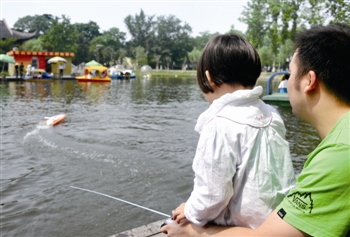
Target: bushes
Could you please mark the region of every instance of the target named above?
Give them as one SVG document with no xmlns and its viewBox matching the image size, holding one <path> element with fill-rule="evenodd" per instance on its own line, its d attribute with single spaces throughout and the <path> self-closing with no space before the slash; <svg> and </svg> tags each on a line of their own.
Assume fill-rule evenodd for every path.
<svg viewBox="0 0 350 237">
<path fill-rule="evenodd" d="M 7 76 L 5 77 L 9 76 L 9 73 L 6 71 L 2 71 L 4 72 L 0 72 L 0 76 L 2 77 L 3 76 Z"/>
</svg>

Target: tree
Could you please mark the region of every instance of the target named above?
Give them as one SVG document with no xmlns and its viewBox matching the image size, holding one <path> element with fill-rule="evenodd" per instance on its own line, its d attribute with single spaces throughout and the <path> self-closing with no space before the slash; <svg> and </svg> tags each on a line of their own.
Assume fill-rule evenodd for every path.
<svg viewBox="0 0 350 237">
<path fill-rule="evenodd" d="M 161 56 L 160 54 L 154 54 L 153 57 L 154 62 L 155 61 L 156 65 L 155 68 L 157 72 L 159 69 L 160 60 Z"/>
<path fill-rule="evenodd" d="M 279 52 L 277 56 L 277 60 L 279 67 L 277 68 L 282 68 L 283 70 L 287 70 L 289 62 L 290 62 L 293 54 L 294 53 L 293 42 L 291 39 L 287 39 L 283 45 L 280 48 Z"/>
<path fill-rule="evenodd" d="M 198 50 L 195 46 L 192 51 L 188 53 L 188 57 L 191 63 L 192 67 L 192 68 L 197 69 L 197 65 L 200 57 L 201 56 L 201 52 L 202 51 Z"/>
<path fill-rule="evenodd" d="M 210 39 L 220 34 L 221 33 L 215 32 L 217 33 L 210 33 L 209 31 L 199 32 L 199 36 L 195 37 L 193 40 L 194 47 L 200 50 L 202 50 Z"/>
<path fill-rule="evenodd" d="M 38 39 L 32 39 L 25 42 L 20 46 L 20 50 L 29 51 L 44 51 L 43 43 L 41 39 L 40 38 Z"/>
<path fill-rule="evenodd" d="M 166 68 L 168 71 L 170 69 L 171 57 L 171 56 L 166 56 L 164 62 L 165 60 Z"/>
<path fill-rule="evenodd" d="M 323 25 L 326 19 L 325 18 L 326 13 L 325 6 L 325 0 L 308 0 L 308 2 L 304 9 L 303 8 L 304 13 L 303 14 L 303 18 L 307 21 L 305 22 L 311 26 L 322 25 Z"/>
<path fill-rule="evenodd" d="M 281 14 L 282 28 L 280 36 L 280 40 L 282 43 L 286 41 L 284 40 L 290 39 L 294 40 L 296 33 L 299 21 L 300 21 L 299 10 L 299 9 L 303 7 L 304 0 L 283 0 L 285 1 L 281 1 L 281 9 L 282 13 Z M 291 28 L 289 24 L 289 23 L 291 23 Z"/>
<path fill-rule="evenodd" d="M 245 35 L 244 33 L 240 31 L 235 29 L 233 24 L 232 24 L 229 31 L 226 33 L 234 33 L 242 36 L 246 36 Z"/>
<path fill-rule="evenodd" d="M 77 47 L 75 55 L 72 62 L 77 65 L 83 62 L 87 62 L 91 58 L 89 50 L 90 45 L 90 41 L 88 39 L 84 37 L 84 34 L 78 34 L 76 43 Z"/>
<path fill-rule="evenodd" d="M 279 40 L 279 18 L 281 10 L 281 4 L 280 0 L 269 0 L 267 1 L 268 7 L 268 11 L 267 9 L 268 14 L 267 21 L 266 20 L 267 26 L 267 33 L 270 40 L 270 48 L 274 56 L 274 58 L 277 57 L 278 51 L 278 46 L 279 46 L 281 42 Z"/>
<path fill-rule="evenodd" d="M 257 50 L 260 57 L 261 63 L 261 65 L 265 68 L 267 68 L 269 66 L 270 66 L 270 68 L 273 63 L 273 59 L 274 59 L 273 55 L 267 46 L 263 46 Z"/>
<path fill-rule="evenodd" d="M 126 37 L 126 33 L 119 30 L 119 28 L 115 27 L 110 28 L 108 31 L 103 32 L 103 34 L 110 36 L 116 39 L 117 42 L 121 45 L 123 45 L 125 42 Z"/>
<path fill-rule="evenodd" d="M 96 22 L 90 21 L 88 22 L 90 23 L 77 23 L 73 25 L 78 33 L 77 37 L 77 41 L 76 43 L 77 47 L 75 56 L 73 60 L 73 63 L 78 64 L 82 62 L 86 62 L 89 61 L 92 56 L 89 51 L 90 45 L 91 40 L 95 37 L 102 35 L 99 31 L 99 27 Z"/>
<path fill-rule="evenodd" d="M 350 0 L 332 0 L 330 1 L 326 1 L 326 6 L 328 15 L 332 18 L 331 22 L 341 22 L 350 24 Z"/>
<path fill-rule="evenodd" d="M 93 39 L 90 44 L 89 51 L 97 56 L 99 62 L 102 63 L 110 64 L 111 61 L 115 63 L 116 60 L 119 60 L 119 53 L 122 45 L 114 35 L 110 34 L 110 32 L 105 32 L 100 36 L 98 36 Z"/>
<path fill-rule="evenodd" d="M 143 47 L 147 53 L 149 53 L 152 47 L 152 41 L 154 38 L 154 31 L 155 21 L 153 20 L 154 16 L 146 16 L 142 8 L 139 15 L 136 14 L 133 18 L 133 16 L 129 15 L 124 19 L 124 21 L 129 32 L 131 36 L 131 39 L 129 43 L 129 48 L 133 49 L 139 46 Z M 147 55 L 150 56 L 150 54 Z"/>
<path fill-rule="evenodd" d="M 110 38 L 111 40 L 111 42 L 108 46 L 108 50 L 111 54 L 111 60 L 113 60 L 115 65 L 115 63 L 116 59 L 118 61 L 122 60 L 120 59 L 125 56 L 124 53 L 125 45 L 126 33 L 119 30 L 119 28 L 113 27 L 107 31 L 103 32 L 103 35 Z"/>
<path fill-rule="evenodd" d="M 262 45 L 263 39 L 266 33 L 267 28 L 266 23 L 266 19 L 268 7 L 267 6 L 266 0 L 253 0 L 249 2 L 248 2 L 246 7 L 244 7 L 244 11 L 242 13 L 243 17 L 239 18 L 240 21 L 246 23 L 248 27 L 246 33 L 246 37 L 255 48 L 259 48 L 263 46 Z"/>
<path fill-rule="evenodd" d="M 74 24 L 74 26 L 79 34 L 83 35 L 83 36 L 86 40 L 90 41 L 95 37 L 100 36 L 101 34 L 99 30 L 100 28 L 97 24 L 96 22 L 90 21 L 88 22 L 90 23 L 78 23 Z"/>
<path fill-rule="evenodd" d="M 127 55 L 127 50 L 124 48 L 120 48 L 118 54 L 119 52 L 119 56 L 120 60 L 116 63 L 119 64 L 123 64 L 123 60 Z"/>
<path fill-rule="evenodd" d="M 14 29 L 23 32 L 32 32 L 37 31 L 38 36 L 39 35 L 44 35 L 50 27 L 51 23 L 52 17 L 51 15 L 39 15 L 29 16 L 29 15 L 22 18 L 19 18 L 14 25 Z"/>
<path fill-rule="evenodd" d="M 8 51 L 12 50 L 12 49 L 15 45 L 15 43 L 17 39 L 15 38 L 8 38 L 6 39 L 0 39 L 0 54 L 6 54 Z"/>
<path fill-rule="evenodd" d="M 52 21 L 52 25 L 45 35 L 41 36 L 43 42 L 45 47 L 48 51 L 65 52 L 76 52 L 77 46 L 76 41 L 77 43 L 77 38 L 78 34 L 76 28 L 70 24 L 70 20 L 71 19 L 62 14 L 62 18 L 55 17 Z"/>
<path fill-rule="evenodd" d="M 135 60 L 133 64 L 135 69 L 139 67 L 140 65 L 144 65 L 148 64 L 147 57 L 147 53 L 143 47 L 139 46 L 135 48 L 134 47 L 133 52 L 134 58 Z"/>
<path fill-rule="evenodd" d="M 157 23 L 155 29 L 155 40 L 156 44 L 155 53 L 161 55 L 161 59 L 164 63 L 166 57 L 170 57 L 172 62 L 176 64 L 181 64 L 183 69 L 187 60 L 187 53 L 193 48 L 193 44 L 190 38 L 190 35 L 192 31 L 191 27 L 187 23 L 183 23 L 177 18 L 173 14 L 168 16 L 161 16 L 157 17 Z"/>
</svg>

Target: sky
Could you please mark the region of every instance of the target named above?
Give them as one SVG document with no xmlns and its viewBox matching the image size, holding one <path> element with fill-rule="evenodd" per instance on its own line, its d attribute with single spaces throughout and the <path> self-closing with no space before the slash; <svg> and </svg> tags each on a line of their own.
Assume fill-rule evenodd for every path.
<svg viewBox="0 0 350 237">
<path fill-rule="evenodd" d="M 247 4 L 248 0 L 215 1 L 185 0 L 157 0 L 149 1 L 145 0 L 141 1 L 99 0 L 92 1 L 74 0 L 48 0 L 44 1 L 24 0 L 0 0 L 0 18 L 5 19 L 9 27 L 12 28 L 18 19 L 26 16 L 30 16 L 46 14 L 51 14 L 58 17 L 65 15 L 69 17 L 71 24 L 78 23 L 87 23 L 90 21 L 96 22 L 100 28 L 100 32 L 106 31 L 113 27 L 117 27 L 121 31 L 128 33 L 124 20 L 129 15 L 133 16 L 140 14 L 141 8 L 147 16 L 166 16 L 173 15 L 179 19 L 182 23 L 187 22 L 192 28 L 192 37 L 200 36 L 200 32 L 208 31 L 212 33 L 218 32 L 225 33 L 230 30 L 232 24 L 236 30 L 245 32 L 247 28 L 246 24 L 242 23 L 238 19 Z"/>
</svg>

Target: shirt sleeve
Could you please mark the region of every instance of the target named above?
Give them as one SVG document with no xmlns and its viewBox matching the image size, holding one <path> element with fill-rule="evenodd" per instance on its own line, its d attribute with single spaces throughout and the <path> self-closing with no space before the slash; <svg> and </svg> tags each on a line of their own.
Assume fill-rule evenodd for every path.
<svg viewBox="0 0 350 237">
<path fill-rule="evenodd" d="M 194 188 L 185 206 L 185 214 L 187 219 L 196 225 L 203 226 L 208 222 L 215 219 L 226 207 L 233 195 L 233 177 L 236 171 L 236 161 L 233 149 L 234 138 L 233 140 L 230 134 L 226 132 L 227 129 L 224 124 L 226 123 L 216 118 L 204 127 L 201 133 L 193 163 L 193 170 L 195 174 L 194 183 Z"/>
<path fill-rule="evenodd" d="M 346 236 L 350 229 L 350 172 L 350 159 L 349 146 L 338 145 L 314 152 L 308 159 L 294 189 L 292 189 L 277 208 L 278 215 L 290 224 L 308 234 L 312 236 Z"/>
</svg>

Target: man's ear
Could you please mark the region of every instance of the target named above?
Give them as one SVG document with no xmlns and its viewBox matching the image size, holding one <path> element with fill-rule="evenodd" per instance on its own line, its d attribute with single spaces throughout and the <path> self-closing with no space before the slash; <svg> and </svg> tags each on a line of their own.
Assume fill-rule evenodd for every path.
<svg viewBox="0 0 350 237">
<path fill-rule="evenodd" d="M 311 70 L 312 71 L 310 71 L 306 74 L 307 84 L 304 89 L 304 92 L 308 93 L 316 89 L 318 85 L 319 81 L 318 80 L 315 72 Z"/>
<path fill-rule="evenodd" d="M 212 80 L 212 79 L 208 70 L 207 71 L 206 69 L 205 74 L 209 83 L 211 87 L 215 86 L 215 84 Z"/>
</svg>

